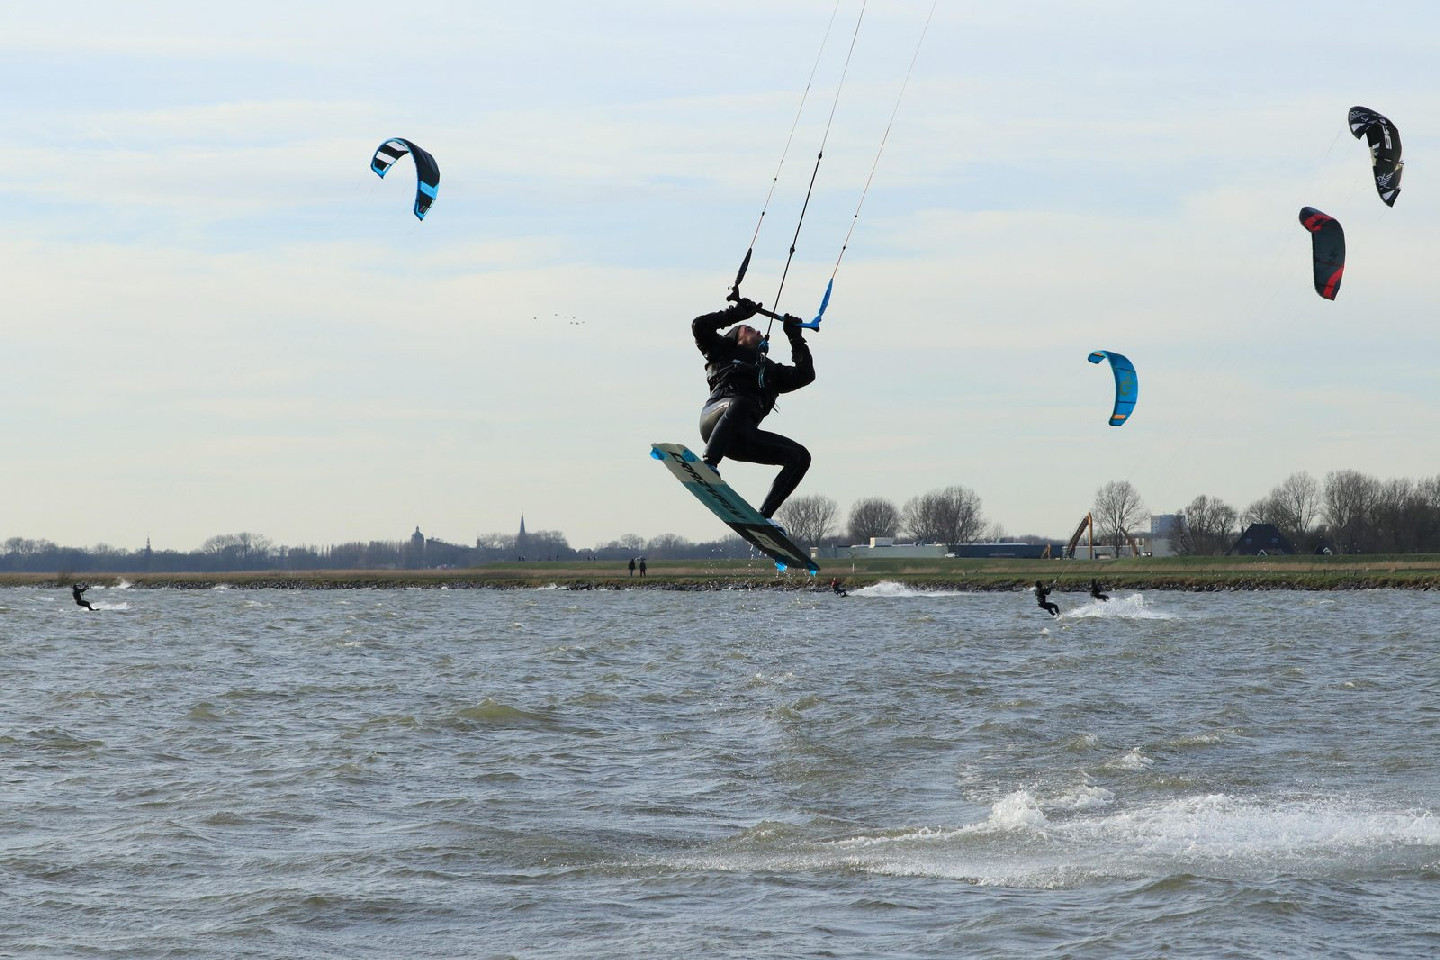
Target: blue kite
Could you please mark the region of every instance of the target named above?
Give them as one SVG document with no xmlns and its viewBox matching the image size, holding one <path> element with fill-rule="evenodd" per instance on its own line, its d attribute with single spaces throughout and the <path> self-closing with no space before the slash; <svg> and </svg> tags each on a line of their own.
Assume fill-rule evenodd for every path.
<svg viewBox="0 0 1440 960">
<path fill-rule="evenodd" d="M 381 144 L 372 157 L 371 168 L 382 179 L 392 165 L 407 152 L 413 156 L 417 175 L 417 189 L 414 206 L 415 217 L 423 220 L 437 194 L 440 175 L 437 163 L 432 155 L 412 142 L 402 138 L 392 138 Z"/>
<path fill-rule="evenodd" d="M 1110 351 L 1093 351 L 1088 358 L 1089 362 L 1097 364 L 1108 358 L 1114 375 L 1115 387 L 1115 399 L 1113 411 L 1108 422 L 1112 426 L 1121 426 L 1126 423 L 1138 400 L 1138 379 L 1135 368 L 1129 359 L 1123 355 Z"/>
</svg>

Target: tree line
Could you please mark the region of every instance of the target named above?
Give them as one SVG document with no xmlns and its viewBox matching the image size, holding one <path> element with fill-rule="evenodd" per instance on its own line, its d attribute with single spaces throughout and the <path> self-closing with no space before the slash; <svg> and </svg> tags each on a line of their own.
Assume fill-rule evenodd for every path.
<svg viewBox="0 0 1440 960">
<path fill-rule="evenodd" d="M 12 537 L 0 544 L 0 572 L 201 572 L 279 570 L 405 569 L 462 567 L 497 561 L 587 561 L 624 563 L 641 556 L 654 560 L 734 559 L 754 556 L 751 546 L 733 533 L 712 541 L 694 542 L 672 533 L 646 538 L 631 533 L 592 548 L 572 548 L 562 532 L 541 530 L 520 535 L 495 533 L 478 536 L 473 546 L 416 536 L 408 540 L 349 542 L 323 547 L 278 545 L 265 536 L 249 533 L 215 535 L 194 550 L 126 550 L 103 543 L 87 548 L 61 546 L 47 540 Z M 1321 482 L 1305 472 L 1294 473 L 1242 511 L 1213 496 L 1201 495 L 1179 510 L 1170 543 L 1178 554 L 1223 555 L 1251 523 L 1274 524 L 1299 552 L 1376 553 L 1440 553 L 1440 475 L 1417 481 L 1406 479 L 1381 480 L 1356 470 L 1330 471 Z M 802 547 L 868 543 L 873 538 L 896 538 L 922 543 L 956 544 L 982 541 L 1065 542 L 1069 537 L 1014 536 L 985 518 L 980 497 L 967 487 L 954 485 L 913 497 L 901 505 L 880 496 L 859 499 L 842 519 L 837 501 L 822 495 L 791 497 L 776 516 Z M 1112 481 L 1097 490 L 1090 509 L 1097 540 L 1121 550 L 1133 536 L 1150 534 L 1151 512 L 1129 481 Z"/>
<path fill-rule="evenodd" d="M 921 543 L 957 544 L 985 539 L 1002 539 L 1005 533 L 997 526 L 988 524 L 982 512 L 982 501 L 971 489 L 960 485 L 953 485 L 911 498 L 901 506 L 883 497 L 864 498 L 853 504 L 843 524 L 839 523 L 839 504 L 831 498 L 821 495 L 791 497 L 777 512 L 776 518 L 799 545 L 868 544 L 872 538 L 902 538 Z"/>
<path fill-rule="evenodd" d="M 733 533 L 715 541 L 696 543 L 670 533 L 647 539 L 632 533 L 594 548 L 572 548 L 561 532 L 542 530 L 523 535 L 494 533 L 478 536 L 473 546 L 431 538 L 385 541 L 356 541 L 322 547 L 278 545 L 263 535 L 247 533 L 215 535 L 194 550 L 128 550 L 103 543 L 88 547 L 63 546 L 48 540 L 12 537 L 0 544 L 0 572 L 73 573 L 214 572 L 344 570 L 386 570 L 459 568 L 494 562 L 612 561 L 622 564 L 644 555 L 652 559 L 731 559 L 752 556 L 752 547 Z"/>
<path fill-rule="evenodd" d="M 1298 552 L 1375 553 L 1440 553 L 1440 475 L 1416 481 L 1405 478 L 1382 480 L 1354 469 L 1328 472 L 1322 482 L 1305 472 L 1293 473 L 1264 496 L 1240 510 L 1215 497 L 1201 495 L 1173 513 L 1177 520 L 1169 533 L 1172 547 L 1178 554 L 1215 555 L 1227 553 L 1250 524 L 1274 524 Z M 868 543 L 871 538 L 903 538 L 914 542 L 953 544 L 984 541 L 1067 542 L 1070 537 L 1048 538 L 1027 534 L 1013 537 L 984 517 L 980 498 L 965 486 L 951 486 L 911 498 L 902 506 L 880 496 L 855 501 L 842 523 L 836 500 L 816 495 L 791 498 L 776 515 L 795 539 L 805 545 Z M 1134 537 L 1151 535 L 1151 510 L 1129 481 L 1112 481 L 1097 489 L 1089 511 L 1096 540 L 1122 551 Z"/>
<path fill-rule="evenodd" d="M 1251 523 L 1274 524 L 1299 552 L 1372 553 L 1440 553 L 1440 475 L 1416 481 L 1406 478 L 1383 480 L 1353 469 L 1327 472 L 1322 482 L 1305 472 L 1294 473 L 1241 512 L 1217 498 L 1199 496 L 1180 511 L 1183 521 L 1178 541 L 1182 553 L 1212 554 L 1225 552 Z"/>
<path fill-rule="evenodd" d="M 865 545 L 873 539 L 890 539 L 916 543 L 953 545 L 981 542 L 1065 543 L 1065 539 L 1029 534 L 1014 535 L 985 517 L 981 497 L 964 485 L 952 485 L 912 497 L 902 505 L 883 497 L 862 498 L 853 504 L 842 523 L 837 501 L 821 495 L 793 497 L 778 510 L 776 519 L 783 524 L 796 542 L 806 546 Z M 1123 544 L 1129 535 L 1149 532 L 1150 516 L 1134 487 L 1124 480 L 1101 487 L 1091 509 L 1099 538 Z"/>
</svg>

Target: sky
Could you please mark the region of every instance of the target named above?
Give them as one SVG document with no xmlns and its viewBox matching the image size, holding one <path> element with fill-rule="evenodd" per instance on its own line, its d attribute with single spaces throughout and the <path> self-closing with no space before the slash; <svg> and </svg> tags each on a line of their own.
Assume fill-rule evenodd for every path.
<svg viewBox="0 0 1440 960">
<path fill-rule="evenodd" d="M 779 308 L 813 315 L 853 223 L 824 324 L 810 336 L 818 379 L 782 401 L 764 425 L 808 446 L 814 464 L 797 494 L 897 502 L 955 484 L 975 491 L 988 521 L 1008 533 L 1067 537 L 1108 481 L 1130 481 L 1153 513 L 1175 512 L 1203 493 L 1243 510 L 1296 471 L 1418 478 L 1440 474 L 1436 243 L 1440 222 L 1432 158 L 1440 141 L 1440 7 L 1426 0 L 1207 4 L 1042 0 L 994 4 L 853 0 L 430 2 L 421 14 L 391 2 L 54 2 L 13 8 L 0 37 L 0 116 L 10 137 L 0 160 L 0 279 L 5 295 L 0 381 L 4 462 L 0 533 L 71 545 L 193 550 L 214 534 L 249 532 L 289 545 L 404 539 L 414 530 L 462 544 L 488 532 L 560 530 L 575 548 L 667 533 L 708 541 L 728 533 L 647 454 L 653 440 L 699 445 L 697 414 L 708 392 L 688 321 L 720 307 L 774 184 L 743 293 L 772 306 L 820 145 L 833 117 Z M 1355 104 L 1387 114 L 1402 133 L 1407 170 L 1393 210 L 1376 197 L 1366 149 L 1344 122 Z M 1343 222 L 1350 256 L 1337 300 L 1316 297 L 1299 209 L 1308 204 Z M 376 146 L 397 135 L 428 148 L 443 176 L 426 221 L 413 218 L 414 166 L 405 158 L 381 181 L 367 166 Z M 1140 404 L 1125 427 L 1107 426 L 1113 383 L 1086 355 L 1099 348 L 1129 355 L 1140 374 Z M 776 468 L 731 463 L 725 479 L 758 504 Z"/>
</svg>

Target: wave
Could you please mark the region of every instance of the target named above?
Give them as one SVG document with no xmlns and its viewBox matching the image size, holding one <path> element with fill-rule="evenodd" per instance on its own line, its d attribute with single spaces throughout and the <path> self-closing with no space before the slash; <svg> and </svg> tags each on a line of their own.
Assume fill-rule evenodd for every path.
<svg viewBox="0 0 1440 960">
<path fill-rule="evenodd" d="M 1103 766 L 1108 769 L 1127 771 L 1137 771 L 1146 769 L 1152 766 L 1155 761 L 1151 758 L 1144 756 L 1140 748 L 1134 748 L 1127 752 L 1106 762 Z"/>
<path fill-rule="evenodd" d="M 497 701 L 487 697 L 475 705 L 455 710 L 440 719 L 441 726 L 465 729 L 481 728 L 556 732 L 586 736 L 595 735 L 594 731 L 562 721 L 552 709 L 529 710 Z"/>
</svg>

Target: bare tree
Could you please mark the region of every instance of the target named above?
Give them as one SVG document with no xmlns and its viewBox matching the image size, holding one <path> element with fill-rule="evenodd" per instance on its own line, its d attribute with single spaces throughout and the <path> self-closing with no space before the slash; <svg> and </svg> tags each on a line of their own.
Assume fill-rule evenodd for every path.
<svg viewBox="0 0 1440 960">
<path fill-rule="evenodd" d="M 200 551 L 215 558 L 215 562 L 221 566 L 232 565 L 244 568 L 248 567 L 263 566 L 268 562 L 272 544 L 269 538 L 246 532 L 235 534 L 223 534 L 210 537 L 202 544 Z"/>
<path fill-rule="evenodd" d="M 907 501 L 902 514 L 903 526 L 918 542 L 953 544 L 972 542 L 979 536 L 985 525 L 980 498 L 970 489 L 958 485 L 930 492 Z"/>
<path fill-rule="evenodd" d="M 1242 514 L 1240 519 L 1241 525 L 1247 527 L 1253 524 L 1274 524 L 1277 528 L 1281 527 L 1285 519 L 1283 507 L 1276 502 L 1272 492 L 1248 505 Z"/>
<path fill-rule="evenodd" d="M 554 530 L 539 530 L 526 533 L 527 560 L 552 560 L 567 559 L 574 554 L 564 533 Z"/>
<path fill-rule="evenodd" d="M 688 538 L 675 534 L 662 534 L 649 540 L 644 549 L 644 554 L 652 559 L 677 559 L 687 556 L 692 545 Z"/>
<path fill-rule="evenodd" d="M 1356 553 L 1370 549 L 1371 535 L 1369 517 L 1379 497 L 1379 482 L 1371 476 L 1352 470 L 1328 472 L 1324 484 L 1324 514 L 1330 537 L 1342 553 Z"/>
<path fill-rule="evenodd" d="M 1299 549 L 1305 549 L 1305 543 L 1310 537 L 1320 509 L 1321 497 L 1318 483 L 1307 473 L 1298 472 L 1292 474 L 1264 497 L 1248 506 L 1242 518 L 1246 524 L 1259 523 L 1272 524 Z"/>
<path fill-rule="evenodd" d="M 262 560 L 268 558 L 273 546 L 273 541 L 267 537 L 246 532 L 236 534 L 236 539 L 242 558 Z"/>
<path fill-rule="evenodd" d="M 220 556 L 236 548 L 236 542 L 235 534 L 222 534 L 210 537 L 200 546 L 200 552 Z"/>
<path fill-rule="evenodd" d="M 818 495 L 789 498 L 777 512 L 777 519 L 800 545 L 819 545 L 832 532 L 838 512 L 838 504 L 831 498 Z"/>
<path fill-rule="evenodd" d="M 1098 490 L 1092 511 L 1093 519 L 1100 539 L 1111 544 L 1115 549 L 1117 557 L 1127 541 L 1127 536 L 1137 531 L 1148 530 L 1150 516 L 1149 511 L 1133 485 L 1127 481 L 1111 481 Z"/>
<path fill-rule="evenodd" d="M 1419 481 L 1416 486 L 1416 496 L 1419 506 L 1419 528 L 1416 533 L 1416 549 L 1422 552 L 1433 552 L 1440 547 L 1440 475 Z"/>
<path fill-rule="evenodd" d="M 955 525 L 952 531 L 953 537 L 947 543 L 967 543 L 979 540 L 987 525 L 987 521 L 983 515 L 979 496 L 969 489 L 959 486 L 947 488 L 945 492 L 955 505 Z"/>
<path fill-rule="evenodd" d="M 496 532 L 476 536 L 475 548 L 478 559 L 490 560 L 513 559 L 516 555 L 516 536 L 512 533 L 500 533 Z"/>
<path fill-rule="evenodd" d="M 1235 509 L 1217 498 L 1202 495 L 1195 498 L 1190 505 L 1180 511 L 1182 519 L 1181 527 L 1176 545 L 1177 553 L 1184 555 L 1222 555 L 1237 537 L 1238 514 Z"/>
<path fill-rule="evenodd" d="M 872 537 L 895 537 L 900 523 L 900 510 L 890 501 L 883 498 L 867 498 L 856 502 L 851 508 L 847 522 L 847 531 L 851 544 L 867 543 Z"/>
<path fill-rule="evenodd" d="M 1310 534 L 1320 511 L 1321 498 L 1319 485 L 1316 480 L 1304 471 L 1293 473 L 1273 491 L 1273 495 L 1284 510 L 1291 525 L 1290 529 L 1282 528 L 1287 534 L 1293 534 L 1292 541 L 1298 543 Z"/>
<path fill-rule="evenodd" d="M 1419 487 L 1410 479 L 1392 479 L 1380 485 L 1368 518 L 1373 535 L 1372 548 L 1378 552 L 1416 552 L 1422 549 L 1422 532 L 1427 525 L 1428 511 Z"/>
<path fill-rule="evenodd" d="M 5 552 L 9 554 L 24 555 L 40 554 L 57 550 L 57 544 L 45 539 L 33 539 L 18 537 L 11 537 L 5 541 L 4 546 Z"/>
</svg>

